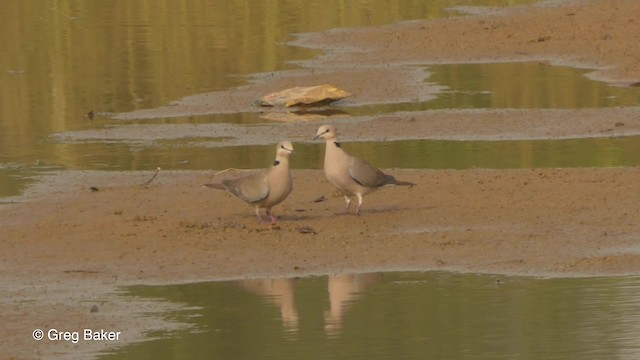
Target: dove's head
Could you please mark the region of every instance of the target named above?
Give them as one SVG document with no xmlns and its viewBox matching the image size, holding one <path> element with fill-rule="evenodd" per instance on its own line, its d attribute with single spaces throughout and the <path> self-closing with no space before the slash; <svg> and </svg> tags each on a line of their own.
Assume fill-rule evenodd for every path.
<svg viewBox="0 0 640 360">
<path fill-rule="evenodd" d="M 294 153 L 293 144 L 289 141 L 281 141 L 281 142 L 277 144 L 277 148 L 276 153 L 277 157 L 287 157 L 292 154 Z"/>
<path fill-rule="evenodd" d="M 320 138 L 324 139 L 328 141 L 336 139 L 337 135 L 337 131 L 335 127 L 332 125 L 323 125 L 318 128 L 316 136 L 313 140 Z"/>
</svg>

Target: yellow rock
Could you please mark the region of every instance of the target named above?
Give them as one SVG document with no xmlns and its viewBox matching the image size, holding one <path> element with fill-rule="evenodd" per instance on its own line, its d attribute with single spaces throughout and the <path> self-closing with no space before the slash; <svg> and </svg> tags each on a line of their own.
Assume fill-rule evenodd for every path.
<svg viewBox="0 0 640 360">
<path fill-rule="evenodd" d="M 296 87 L 287 89 L 266 95 L 257 100 L 257 104 L 261 106 L 272 107 L 317 106 L 325 105 L 345 98 L 353 95 L 346 91 L 330 85 L 319 85 L 308 87 Z"/>
</svg>

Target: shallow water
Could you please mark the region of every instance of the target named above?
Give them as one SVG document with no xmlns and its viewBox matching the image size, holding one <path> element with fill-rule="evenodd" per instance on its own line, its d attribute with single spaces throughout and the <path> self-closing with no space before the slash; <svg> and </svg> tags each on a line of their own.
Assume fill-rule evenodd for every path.
<svg viewBox="0 0 640 360">
<path fill-rule="evenodd" d="M 262 146 L 243 146 L 220 149 L 207 146 L 216 139 L 190 139 L 153 141 L 95 141 L 65 142 L 51 135 L 74 131 L 119 126 L 124 123 L 100 116 L 90 121 L 85 115 L 90 110 L 102 114 L 160 106 L 189 95 L 231 88 L 245 83 L 247 74 L 295 68 L 293 61 L 312 58 L 316 52 L 285 44 L 296 33 L 352 26 L 377 25 L 418 18 L 432 18 L 455 15 L 446 7 L 462 5 L 514 5 L 535 2 L 531 0 L 434 0 L 430 1 L 404 0 L 395 2 L 371 1 L 348 2 L 330 1 L 321 3 L 268 1 L 246 6 L 240 2 L 217 1 L 207 2 L 172 1 L 161 5 L 149 0 L 121 1 L 58 1 L 45 4 L 35 0 L 8 0 L 0 3 L 0 181 L 0 196 L 16 195 L 28 185 L 33 174 L 51 169 L 154 169 L 158 166 L 168 169 L 218 169 L 231 166 L 249 168 L 262 167 L 271 161 L 261 156 Z M 449 89 L 430 102 L 352 107 L 347 110 L 353 115 L 376 115 L 398 111 L 431 109 L 490 108 L 571 108 L 638 105 L 640 90 L 608 86 L 586 78 L 584 70 L 533 63 L 515 64 L 438 65 L 428 68 L 433 74 L 427 81 L 445 86 Z M 369 160 L 379 166 L 387 166 L 385 159 L 376 157 L 381 146 L 403 155 L 393 163 L 394 167 L 433 167 L 437 168 L 486 167 L 526 167 L 531 163 L 511 155 L 508 160 L 489 158 L 503 147 L 530 148 L 535 152 L 521 158 L 537 158 L 536 166 L 597 166 L 610 164 L 635 165 L 637 161 L 629 154 L 636 150 L 636 137 L 629 140 L 585 140 L 594 153 L 607 155 L 606 161 L 577 156 L 575 163 L 563 153 L 572 141 L 512 143 L 428 142 L 361 143 Z M 235 114 L 143 121 L 144 124 L 233 123 L 238 124 L 266 122 L 255 114 Z M 406 152 L 420 148 L 429 150 L 429 161 L 417 162 Z M 318 146 L 305 146 L 310 152 L 305 167 L 318 167 Z M 476 154 L 467 153 L 470 148 L 483 150 Z M 622 156 L 618 157 L 608 150 L 612 147 Z"/>
<path fill-rule="evenodd" d="M 168 318 L 189 323 L 192 329 L 168 334 L 154 334 L 165 338 L 131 345 L 100 359 L 189 359 L 212 358 L 237 359 L 517 359 L 636 359 L 640 354 L 640 279 L 636 277 L 622 278 L 592 278 L 544 279 L 431 272 L 423 273 L 389 273 L 329 276 L 293 279 L 264 279 L 165 286 L 140 286 L 127 289 L 128 296 L 154 298 L 186 304 L 190 310 L 167 314 Z"/>
<path fill-rule="evenodd" d="M 417 0 L 348 2 L 333 0 L 315 4 L 304 1 L 266 1 L 250 4 L 237 1 L 218 1 L 198 2 L 179 0 L 159 4 L 152 0 L 81 1 L 71 0 L 43 3 L 37 0 L 8 0 L 0 2 L 0 164 L 11 161 L 25 163 L 44 158 L 50 161 L 47 137 L 51 133 L 93 127 L 84 115 L 91 110 L 98 112 L 121 112 L 164 105 L 188 95 L 231 88 L 245 83 L 244 75 L 292 68 L 290 61 L 311 58 L 316 52 L 284 44 L 296 33 L 343 27 L 382 24 L 417 18 L 430 18 L 451 15 L 444 8 L 453 5 L 467 4 L 502 5 L 504 0 L 433 0 L 427 3 Z M 527 3 L 533 0 L 520 0 L 509 4 Z"/>
<path fill-rule="evenodd" d="M 564 109 L 597 108 L 621 106 L 638 106 L 640 102 L 640 88 L 614 86 L 587 78 L 590 71 L 566 66 L 552 66 L 546 63 L 534 62 L 520 62 L 514 63 L 458 64 L 433 65 L 427 68 L 432 75 L 426 81 L 448 88 L 442 93 L 437 95 L 436 99 L 427 102 L 369 106 L 355 111 L 350 109 L 350 113 L 354 115 L 385 112 L 448 109 Z"/>
<path fill-rule="evenodd" d="M 494 169 L 562 167 L 592 167 L 635 166 L 640 165 L 640 136 L 558 140 L 476 141 L 435 140 L 416 140 L 373 142 L 344 142 L 342 146 L 351 154 L 371 160 L 376 166 L 383 168 L 440 169 L 459 169 L 482 168 Z M 80 148 L 69 152 L 87 151 L 83 158 L 73 163 L 73 168 L 111 170 L 154 170 L 157 166 L 166 169 L 216 169 L 237 168 L 239 163 L 245 168 L 260 168 L 273 161 L 273 145 L 263 145 L 220 147 L 212 138 L 186 138 L 177 140 L 156 142 L 151 145 L 137 145 L 126 142 L 85 144 L 65 144 L 69 148 Z M 324 153 L 324 144 L 319 142 L 299 142 L 295 141 L 296 154 L 291 160 L 291 166 L 296 169 L 321 169 Z M 19 169 L 0 169 L 0 177 L 5 171 L 17 176 Z"/>
</svg>

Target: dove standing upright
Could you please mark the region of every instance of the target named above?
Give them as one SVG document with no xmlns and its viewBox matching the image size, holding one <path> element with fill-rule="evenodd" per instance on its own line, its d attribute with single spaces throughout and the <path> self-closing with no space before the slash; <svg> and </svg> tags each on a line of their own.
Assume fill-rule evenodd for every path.
<svg viewBox="0 0 640 360">
<path fill-rule="evenodd" d="M 265 207 L 267 215 L 271 218 L 272 224 L 276 224 L 277 220 L 271 211 L 272 207 L 280 203 L 285 200 L 292 190 L 292 182 L 289 164 L 289 156 L 294 152 L 292 144 L 288 141 L 282 141 L 277 145 L 276 154 L 276 159 L 271 167 L 254 174 L 236 179 L 226 180 L 221 183 L 210 184 L 204 185 L 206 186 L 218 189 L 225 189 L 231 193 L 254 207 L 256 215 L 262 224 L 263 220 L 260 214 L 260 209 Z"/>
<path fill-rule="evenodd" d="M 353 197 L 358 198 L 358 204 L 353 214 L 359 214 L 363 201 L 363 196 L 380 188 L 385 186 L 396 185 L 413 186 L 415 183 L 397 180 L 392 176 L 384 173 L 363 160 L 348 154 L 342 149 L 340 144 L 337 139 L 337 132 L 335 127 L 331 125 L 322 125 L 318 130 L 315 139 L 321 138 L 325 140 L 326 144 L 324 163 L 324 172 L 327 180 L 339 190 L 343 195 L 346 202 L 345 213 L 348 212 Z"/>
</svg>

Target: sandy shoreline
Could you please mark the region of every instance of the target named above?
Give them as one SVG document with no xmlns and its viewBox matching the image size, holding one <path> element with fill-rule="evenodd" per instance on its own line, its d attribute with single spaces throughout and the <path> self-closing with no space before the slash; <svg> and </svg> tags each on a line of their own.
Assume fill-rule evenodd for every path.
<svg viewBox="0 0 640 360">
<path fill-rule="evenodd" d="M 572 168 L 568 169 L 470 170 L 387 170 L 398 177 L 419 184 L 412 188 L 387 188 L 366 197 L 362 216 L 337 215 L 345 203 L 324 179 L 321 170 L 293 170 L 295 190 L 286 202 L 275 209 L 281 220 L 277 227 L 258 224 L 250 207 L 226 193 L 200 186 L 212 179 L 212 171 L 163 171 L 149 187 L 139 185 L 151 176 L 152 172 L 133 172 L 67 171 L 43 180 L 38 186 L 42 192 L 54 190 L 55 196 L 40 197 L 37 187 L 33 193 L 35 200 L 2 207 L 2 227 L 9 238 L 2 240 L 7 250 L 3 256 L 4 265 L 18 273 L 32 274 L 53 272 L 111 274 L 121 284 L 179 282 L 272 276 L 277 277 L 357 271 L 430 269 L 534 275 L 538 276 L 623 275 L 640 273 L 635 263 L 608 268 L 570 265 L 572 260 L 607 254 L 616 257 L 614 248 L 634 247 L 633 240 L 640 226 L 634 223 L 640 199 L 633 196 L 640 187 L 633 179 L 640 173 L 639 168 Z M 416 254 L 414 246 L 431 245 L 445 246 L 438 239 L 458 245 L 447 251 L 475 248 L 472 257 L 454 255 L 446 261 L 427 251 L 422 258 L 407 260 Z M 513 253 L 524 261 L 520 265 L 502 267 L 494 257 L 518 248 L 521 239 L 537 239 L 523 242 L 540 254 Z M 363 248 L 347 251 L 351 260 L 332 259 L 343 243 L 367 247 L 368 256 L 360 256 Z M 510 248 L 480 251 L 486 243 L 503 242 Z M 378 248 L 396 247 L 393 254 L 374 251 Z M 33 264 L 23 262 L 25 255 L 34 260 Z M 567 237 L 561 243 L 543 242 Z M 46 269 L 40 268 L 43 261 L 49 265 Z M 309 235 L 302 228 L 314 229 Z M 574 250 L 571 245 L 583 243 Z"/>
<path fill-rule="evenodd" d="M 393 270 L 442 270 L 547 276 L 640 275 L 640 250 L 636 245 L 640 227 L 636 222 L 640 211 L 640 168 L 588 168 L 584 169 L 463 170 L 388 170 L 400 178 L 418 183 L 412 189 L 392 188 L 367 196 L 362 216 L 336 216 L 343 204 L 317 170 L 295 170 L 293 195 L 275 209 L 282 219 L 280 227 L 258 226 L 249 207 L 227 194 L 199 186 L 210 181 L 212 172 L 164 172 L 147 188 L 138 186 L 152 174 L 145 172 L 120 173 L 67 171 L 47 176 L 14 204 L 0 206 L 2 258 L 0 277 L 5 295 L 0 303 L 0 335 L 7 343 L 0 356 L 17 359 L 85 357 L 90 351 L 141 340 L 142 330 L 165 327 L 162 321 L 135 316 L 145 310 L 163 312 L 169 304 L 131 303 L 112 293 L 117 287 L 133 284 L 155 284 L 264 276 L 280 277 L 330 273 Z M 245 111 L 258 94 L 303 82 L 328 83 L 358 91 L 351 101 L 356 104 L 429 98 L 435 89 L 419 87 L 424 75 L 404 65 L 415 64 L 536 60 L 600 69 L 590 76 L 625 85 L 640 81 L 639 19 L 640 2 L 629 0 L 552 2 L 456 18 L 410 22 L 374 28 L 339 30 L 301 36 L 297 41 L 305 46 L 337 50 L 301 64 L 303 69 L 262 78 L 243 88 L 186 98 L 171 106 L 117 115 L 122 119 L 145 118 Z M 390 139 L 413 138 L 483 140 L 516 139 L 551 139 L 640 135 L 640 107 L 573 110 L 444 111 L 395 114 L 371 119 L 337 120 L 345 141 L 380 138 L 370 128 Z M 54 327 L 73 329 L 88 325 L 97 329 L 121 327 L 131 331 L 122 343 L 81 345 L 32 341 L 32 329 Z M 306 138 L 317 126 L 316 122 L 265 127 L 293 139 Z M 78 141 L 105 134 L 81 133 L 64 135 Z M 253 141 L 264 144 L 269 133 Z M 90 313 L 92 305 L 98 305 L 100 312 Z M 323 194 L 327 201 L 313 202 Z M 381 77 L 366 76 L 373 70 Z"/>
</svg>

